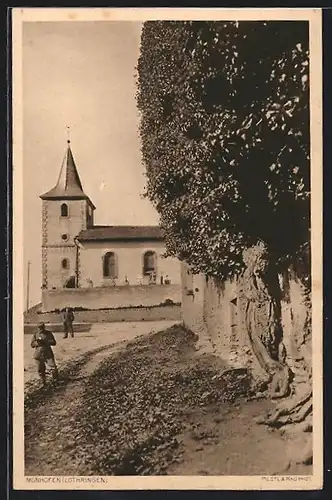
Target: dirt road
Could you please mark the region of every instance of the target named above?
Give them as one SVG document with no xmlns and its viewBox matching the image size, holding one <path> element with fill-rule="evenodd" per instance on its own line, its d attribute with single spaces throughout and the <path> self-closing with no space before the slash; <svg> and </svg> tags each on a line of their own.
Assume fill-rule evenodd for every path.
<svg viewBox="0 0 332 500">
<path fill-rule="evenodd" d="M 293 464 L 286 470 L 289 441 L 281 432 L 257 425 L 254 419 L 273 404 L 268 400 L 250 401 L 245 397 L 227 400 L 221 396 L 217 378 L 223 367 L 222 361 L 211 356 L 202 356 L 181 337 L 181 331 L 173 331 L 172 335 L 154 334 L 129 343 L 123 339 L 123 333 L 118 332 L 119 342 L 97 347 L 101 350 L 89 358 L 65 384 L 59 392 L 52 394 L 39 404 L 25 410 L 25 466 L 27 475 L 82 475 L 97 474 L 128 474 L 128 468 L 134 468 L 130 474 L 205 475 L 238 475 L 311 474 L 311 467 Z M 138 455 L 132 449 L 134 436 L 145 436 Z M 150 330 L 146 324 L 132 330 L 132 335 Z M 120 456 L 115 465 L 109 465 L 117 454 L 120 449 Z M 121 455 L 126 450 L 124 457 L 128 461 L 124 468 Z M 174 439 L 178 446 L 173 450 Z M 160 435 L 165 438 L 160 445 Z"/>
<path fill-rule="evenodd" d="M 143 322 L 109 323 L 99 323 L 93 324 L 90 332 L 77 333 L 74 338 L 63 339 L 63 333 L 55 333 L 57 344 L 53 349 L 57 363 L 61 368 L 61 364 L 78 355 L 96 348 L 113 344 L 127 340 L 131 340 L 138 335 L 146 335 L 152 332 L 167 328 L 175 323 L 174 321 L 159 321 L 157 322 Z M 24 358 L 25 363 L 24 370 L 24 378 L 25 382 L 29 381 L 36 378 L 36 370 L 33 358 L 33 350 L 30 346 L 31 339 L 31 335 L 24 335 Z"/>
</svg>

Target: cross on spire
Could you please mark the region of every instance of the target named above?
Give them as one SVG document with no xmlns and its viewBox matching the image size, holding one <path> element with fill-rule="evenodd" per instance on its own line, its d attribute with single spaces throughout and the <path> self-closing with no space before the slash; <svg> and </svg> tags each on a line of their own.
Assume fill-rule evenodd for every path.
<svg viewBox="0 0 332 500">
<path fill-rule="evenodd" d="M 66 126 L 67 132 L 67 143 L 70 144 L 70 126 Z"/>
</svg>

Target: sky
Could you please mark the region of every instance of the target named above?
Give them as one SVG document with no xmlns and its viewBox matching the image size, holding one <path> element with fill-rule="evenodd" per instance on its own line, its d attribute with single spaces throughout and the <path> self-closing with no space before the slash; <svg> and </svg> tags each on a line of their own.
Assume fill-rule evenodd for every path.
<svg viewBox="0 0 332 500">
<path fill-rule="evenodd" d="M 71 147 L 84 189 L 96 207 L 94 224 L 111 225 L 153 225 L 158 223 L 158 215 L 150 203 L 141 197 L 145 186 L 144 168 L 141 158 L 138 130 L 139 118 L 136 106 L 135 68 L 139 55 L 141 24 L 137 22 L 30 22 L 23 25 L 23 127 L 24 243 L 25 295 L 27 287 L 27 267 L 30 260 L 30 306 L 41 300 L 41 201 L 39 196 L 50 189 L 56 184 L 66 147 L 67 135 L 66 126 L 70 127 Z"/>
</svg>

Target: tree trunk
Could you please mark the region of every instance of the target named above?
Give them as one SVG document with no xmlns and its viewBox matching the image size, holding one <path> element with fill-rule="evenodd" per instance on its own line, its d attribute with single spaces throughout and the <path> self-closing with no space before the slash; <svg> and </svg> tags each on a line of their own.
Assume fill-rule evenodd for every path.
<svg viewBox="0 0 332 500">
<path fill-rule="evenodd" d="M 297 304 L 297 310 L 291 310 L 292 329 L 290 333 L 292 343 L 295 347 L 292 353 L 287 353 L 285 348 L 281 314 L 281 290 L 274 264 L 264 244 L 260 244 L 246 250 L 243 256 L 246 267 L 243 277 L 243 292 L 246 302 L 246 328 L 253 351 L 261 366 L 266 372 L 270 386 L 270 394 L 272 398 L 285 398 L 272 412 L 258 419 L 257 423 L 279 428 L 291 424 L 297 424 L 306 421 L 302 429 L 306 432 L 311 430 L 310 422 L 312 418 L 311 344 L 311 330 L 310 326 L 311 310 L 310 294 L 308 287 L 297 278 L 296 283 L 298 296 L 293 302 Z M 312 446 L 309 439 L 304 445 L 303 453 L 297 461 L 308 464 L 312 462 Z M 292 359 L 292 371 L 286 362 L 287 356 Z"/>
<path fill-rule="evenodd" d="M 290 389 L 291 372 L 285 361 L 286 357 L 285 347 L 282 340 L 281 306 L 280 301 L 281 293 L 276 270 L 271 261 L 266 248 L 263 244 L 259 244 L 246 250 L 243 256 L 246 265 L 246 269 L 243 275 L 242 290 L 246 305 L 245 310 L 245 324 L 253 352 L 266 375 L 266 380 L 270 385 L 270 393 L 272 398 L 282 398 L 289 395 Z"/>
</svg>

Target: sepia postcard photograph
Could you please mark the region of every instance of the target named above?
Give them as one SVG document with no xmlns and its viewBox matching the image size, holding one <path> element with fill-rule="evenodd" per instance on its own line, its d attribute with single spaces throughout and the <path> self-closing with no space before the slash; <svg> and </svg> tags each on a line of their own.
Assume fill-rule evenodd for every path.
<svg viewBox="0 0 332 500">
<path fill-rule="evenodd" d="M 316 490 L 323 487 L 322 262 L 322 36 L 321 9 L 14 8 L 12 12 L 13 220 L 13 485 L 18 490 Z"/>
</svg>

